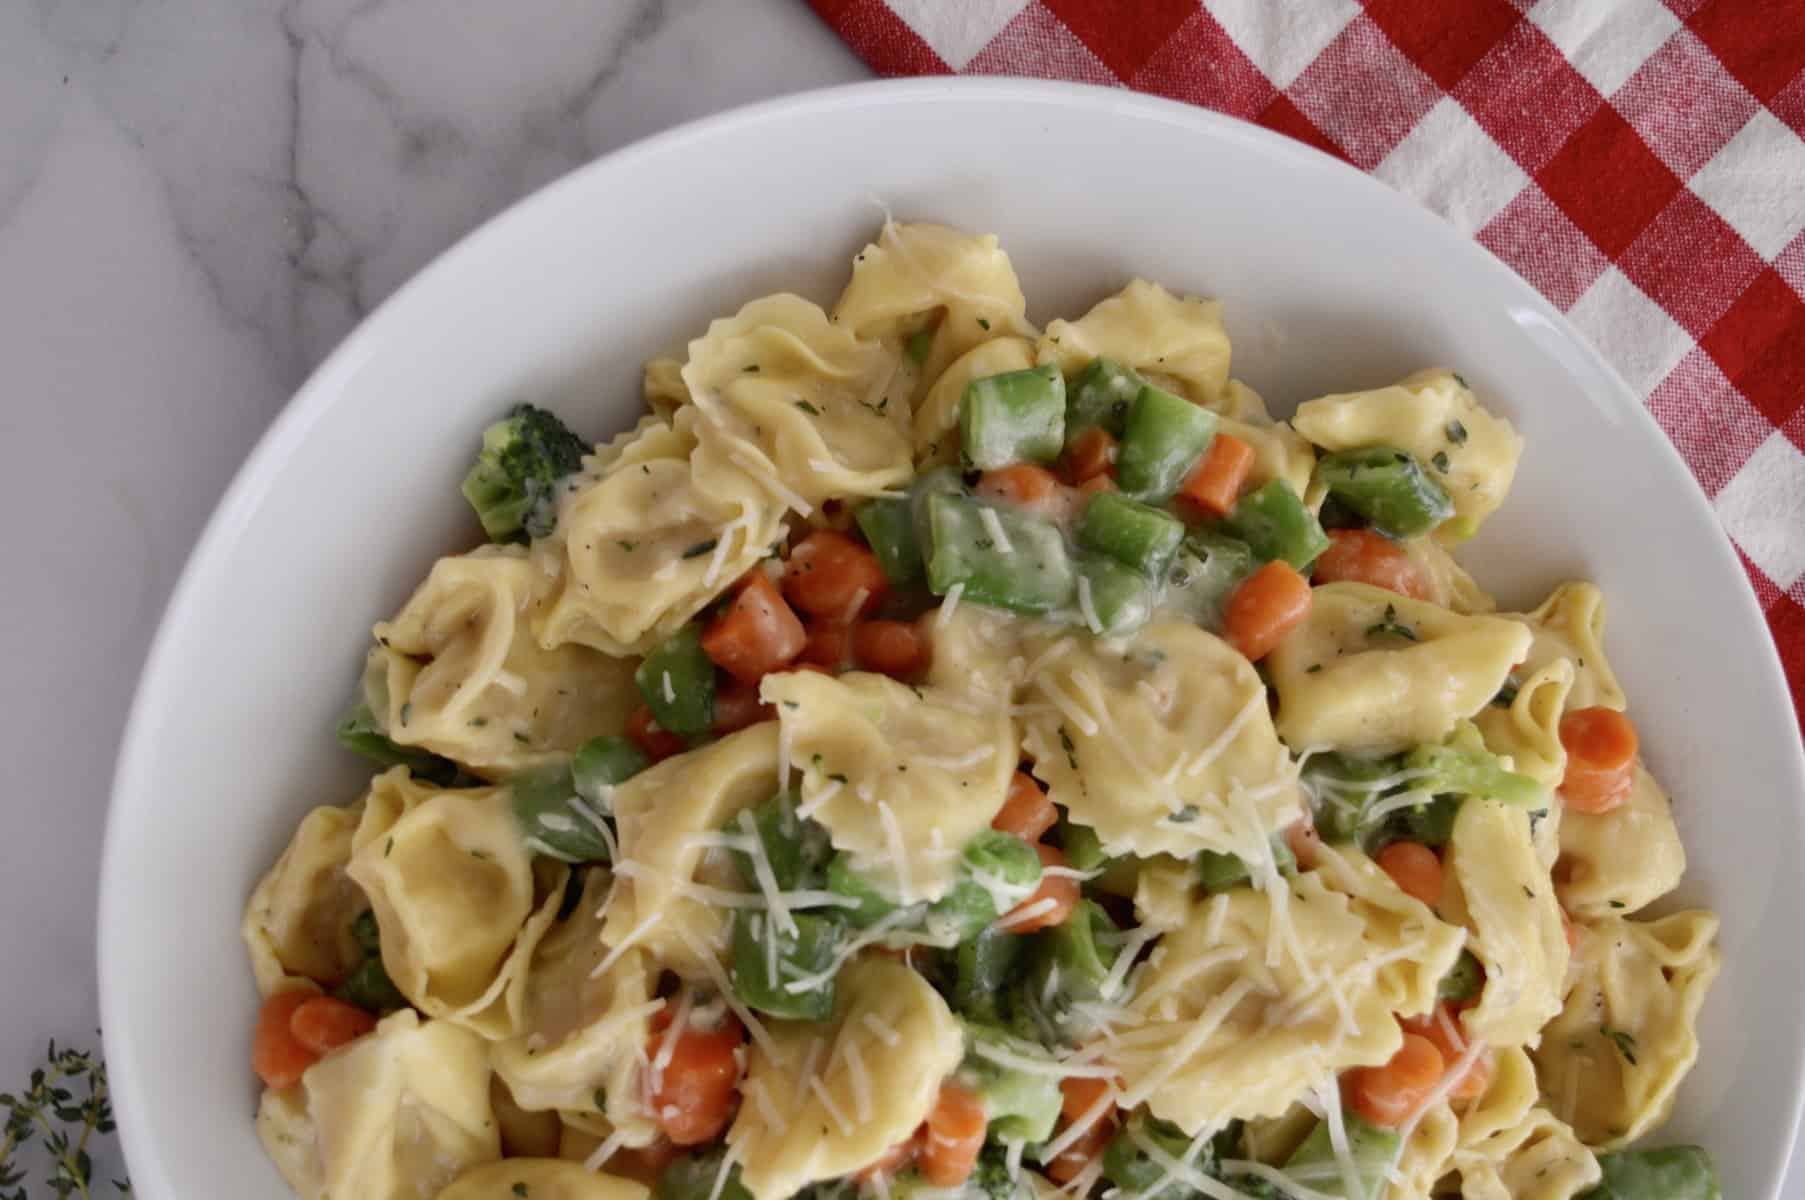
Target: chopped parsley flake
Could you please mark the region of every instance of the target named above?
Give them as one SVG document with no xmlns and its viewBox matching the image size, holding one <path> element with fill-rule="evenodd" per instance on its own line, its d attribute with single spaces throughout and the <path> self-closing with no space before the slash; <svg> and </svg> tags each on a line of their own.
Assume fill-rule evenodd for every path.
<svg viewBox="0 0 1805 1200">
<path fill-rule="evenodd" d="M 488 722 L 488 717 L 479 716 L 471 719 L 468 723 L 470 727 L 477 728 L 482 728 L 486 726 Z"/>
<path fill-rule="evenodd" d="M 1196 819 L 1199 813 L 1198 809 L 1195 805 L 1187 804 L 1169 814 L 1167 820 L 1172 823 L 1187 823 Z"/>
<path fill-rule="evenodd" d="M 820 410 L 810 402 L 804 399 L 795 400 L 795 406 L 799 409 L 810 415 L 817 416 L 821 415 Z"/>
<path fill-rule="evenodd" d="M 512 734 L 515 741 L 523 745 L 530 745 L 530 739 L 524 734 L 517 731 Z"/>
<path fill-rule="evenodd" d="M 1450 468 L 1450 459 L 1445 451 L 1437 451 L 1431 458 L 1432 465 L 1440 472 L 1445 474 L 1449 472 Z"/>
<path fill-rule="evenodd" d="M 718 539 L 710 538 L 693 545 L 683 551 L 681 557 L 686 560 L 695 558 L 712 552 L 718 544 Z"/>
<path fill-rule="evenodd" d="M 1323 664 L 1317 663 L 1306 668 L 1306 673 L 1319 673 L 1323 668 Z"/>
<path fill-rule="evenodd" d="M 1075 754 L 1075 746 L 1065 726 L 1061 724 L 1058 730 L 1059 741 L 1064 751 L 1071 769 L 1076 770 L 1078 765 Z"/>
<path fill-rule="evenodd" d="M 761 367 L 757 364 L 749 364 L 743 368 L 744 372 L 749 373 L 758 373 Z"/>
<path fill-rule="evenodd" d="M 1452 376 L 1458 385 L 1464 389 L 1470 390 L 1470 386 L 1463 376 L 1457 372 L 1453 372 Z"/>
<path fill-rule="evenodd" d="M 1444 430 L 1448 441 L 1457 446 L 1465 443 L 1468 438 L 1468 432 L 1464 426 L 1457 418 L 1449 421 Z"/>
<path fill-rule="evenodd" d="M 618 539 L 617 544 L 624 552 L 631 553 L 636 549 L 637 543 L 633 541 L 624 539 Z"/>
<path fill-rule="evenodd" d="M 983 330 L 989 331 L 991 327 L 990 323 L 986 318 L 979 317 L 977 319 L 978 323 Z"/>
<path fill-rule="evenodd" d="M 1637 1066 L 1637 1059 L 1635 1055 L 1636 1045 L 1635 1038 L 1626 1031 L 1618 1030 L 1613 1030 L 1607 1027 L 1601 1027 L 1600 1033 L 1612 1042 L 1623 1057 L 1632 1066 Z"/>
<path fill-rule="evenodd" d="M 1383 635 L 1390 635 L 1400 637 L 1412 642 L 1416 642 L 1421 639 L 1414 630 L 1398 621 L 1395 606 L 1388 603 L 1381 621 L 1369 627 L 1366 631 L 1368 637 Z"/>
<path fill-rule="evenodd" d="M 528 1185 L 524 1182 L 515 1182 L 512 1186 L 511 1192 L 514 1196 L 524 1198 L 529 1196 L 529 1190 Z"/>
</svg>

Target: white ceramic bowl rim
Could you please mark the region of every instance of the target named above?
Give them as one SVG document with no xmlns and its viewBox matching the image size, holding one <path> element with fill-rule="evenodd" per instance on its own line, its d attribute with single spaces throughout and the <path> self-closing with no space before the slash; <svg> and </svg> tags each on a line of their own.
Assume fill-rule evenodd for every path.
<svg viewBox="0 0 1805 1200">
<path fill-rule="evenodd" d="M 1186 127 L 1215 140 L 1256 145 L 1260 154 L 1319 171 L 1334 160 L 1279 134 L 1213 112 L 1142 94 L 1073 84 L 993 78 L 878 81 L 816 91 L 760 103 L 679 126 L 614 152 L 560 179 L 494 217 L 452 247 L 384 302 L 320 366 L 275 419 L 225 492 L 181 574 L 149 652 L 118 756 L 102 862 L 98 941 L 102 1019 L 121 1136 L 141 1196 L 177 1196 L 169 1162 L 146 1130 L 157 1092 L 123 1035 L 129 981 L 113 969 L 115 939 L 125 937 L 124 905 L 130 901 L 115 883 L 132 849 L 120 836 L 126 806 L 151 802 L 142 781 L 157 753 L 147 712 L 171 701 L 173 633 L 231 556 L 243 528 L 268 494 L 280 464 L 300 447 L 400 314 L 489 247 L 570 189 L 585 187 L 601 175 L 628 176 L 640 161 L 772 121 L 843 109 L 958 98 L 1099 110 Z M 1347 175 L 1346 186 L 1385 194 L 1412 235 L 1472 261 L 1473 268 L 1506 277 L 1515 293 L 1512 310 L 1526 313 L 1568 346 L 1562 360 L 1591 364 L 1590 384 L 1608 379 L 1614 403 L 1655 434 L 1668 459 L 1667 468 L 1691 475 L 1637 398 L 1555 308 L 1500 262 L 1429 213 L 1349 165 L 1333 163 Z M 1797 1040 L 1792 1049 L 1794 1087 L 1780 1125 L 1790 1133 L 1762 1164 L 1746 1163 L 1749 1174 L 1776 1196 L 1805 1097 L 1805 1066 Z M 1766 654 L 1744 666 L 1747 686 L 1768 704 L 1790 711 L 1789 691 L 1770 640 Z M 1795 741 L 1774 791 L 1793 797 L 1805 795 L 1805 762 Z M 1741 577 L 1742 570 L 1727 539 L 1720 537 L 1707 571 Z M 1732 622 L 1766 628 L 1751 590 L 1744 585 Z M 1709 519 L 1708 503 L 1694 487 L 1688 501 Z M 1791 861 L 1805 861 L 1803 840 Z"/>
</svg>

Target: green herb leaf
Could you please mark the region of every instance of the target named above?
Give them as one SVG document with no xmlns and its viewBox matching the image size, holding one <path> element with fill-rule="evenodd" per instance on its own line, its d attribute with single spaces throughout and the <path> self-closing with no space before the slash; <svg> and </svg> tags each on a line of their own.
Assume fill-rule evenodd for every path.
<svg viewBox="0 0 1805 1200">
<path fill-rule="evenodd" d="M 1381 621 L 1367 628 L 1366 633 L 1368 637 L 1385 635 L 1396 636 L 1412 642 L 1420 641 L 1418 634 L 1412 629 L 1398 621 L 1395 606 L 1388 603 Z"/>
<path fill-rule="evenodd" d="M 984 331 L 989 331 L 991 327 L 990 323 L 986 318 L 979 317 L 977 319 L 980 326 Z"/>
<path fill-rule="evenodd" d="M 1431 458 L 1431 464 L 1440 472 L 1444 474 L 1448 473 L 1451 465 L 1449 457 L 1445 451 L 1437 451 Z"/>
<path fill-rule="evenodd" d="M 1636 1046 L 1635 1038 L 1626 1031 L 1609 1029 L 1608 1027 L 1601 1027 L 1601 1034 L 1613 1042 L 1619 1052 L 1632 1067 L 1638 1064 L 1635 1054 Z"/>
<path fill-rule="evenodd" d="M 718 544 L 718 539 L 710 538 L 689 547 L 683 551 L 681 557 L 686 560 L 695 558 L 712 552 Z"/>
<path fill-rule="evenodd" d="M 810 402 L 804 399 L 799 399 L 795 401 L 795 407 L 810 415 L 817 416 L 821 416 L 821 411 Z"/>
<path fill-rule="evenodd" d="M 1465 443 L 1468 438 L 1468 432 L 1462 423 L 1457 419 L 1451 419 L 1445 427 L 1445 433 L 1448 441 L 1457 446 Z"/>
</svg>

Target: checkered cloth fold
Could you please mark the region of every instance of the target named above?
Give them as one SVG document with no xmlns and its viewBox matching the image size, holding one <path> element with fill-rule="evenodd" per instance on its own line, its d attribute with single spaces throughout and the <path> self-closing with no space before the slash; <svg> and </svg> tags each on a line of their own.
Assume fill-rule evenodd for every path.
<svg viewBox="0 0 1805 1200">
<path fill-rule="evenodd" d="M 1805 0 L 1258 0 L 808 0 L 815 9 L 879 75 L 1007 74 L 1126 86 L 1242 117 L 1309 143 L 1393 184 L 1476 238 L 1565 312 L 1628 381 L 1682 453 L 1736 545 L 1768 620 L 1805 723 Z"/>
</svg>

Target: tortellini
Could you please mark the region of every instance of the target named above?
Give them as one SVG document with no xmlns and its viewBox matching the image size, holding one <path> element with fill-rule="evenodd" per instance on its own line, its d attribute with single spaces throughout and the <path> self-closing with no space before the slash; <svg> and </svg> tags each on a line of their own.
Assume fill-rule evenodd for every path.
<svg viewBox="0 0 1805 1200">
<path fill-rule="evenodd" d="M 1272 479 L 1283 479 L 1297 495 L 1303 496 L 1309 489 L 1315 463 L 1315 454 L 1310 445 L 1287 424 L 1253 424 L 1224 415 L 1219 421 L 1218 432 L 1232 435 L 1247 443 L 1255 452 L 1245 485 L 1249 490 Z"/>
<path fill-rule="evenodd" d="M 792 764 L 802 771 L 801 806 L 826 828 L 836 848 L 851 854 L 854 867 L 869 876 L 880 889 L 905 903 L 939 899 L 957 882 L 961 851 L 972 837 L 988 828 L 1004 801 L 1019 757 L 1013 727 L 1005 711 L 972 714 L 932 688 L 913 688 L 884 676 L 857 672 L 834 677 L 805 671 L 766 676 L 760 696 L 774 706 Z"/>
<path fill-rule="evenodd" d="M 700 845 L 694 834 L 718 831 L 739 812 L 770 799 L 780 788 L 777 725 L 766 722 L 666 760 L 615 788 L 612 798 L 621 855 L 616 893 L 603 924 L 602 938 L 611 949 L 639 944 L 659 962 L 688 977 L 709 977 L 702 957 L 718 957 L 726 947 L 728 911 L 705 900 L 695 886 L 738 889 L 738 870 Z"/>
<path fill-rule="evenodd" d="M 606 870 L 592 868 L 573 912 L 538 943 L 527 976 L 521 1033 L 493 1047 L 493 1068 L 522 1108 L 530 1111 L 563 1110 L 591 1119 L 602 1096 L 609 1125 L 622 1133 L 623 1144 L 644 1145 L 657 1133 L 640 1097 L 639 1061 L 650 1035 L 650 1018 L 663 1004 L 653 996 L 657 971 L 644 951 L 633 946 L 618 954 L 608 950 L 601 937 L 602 917 L 612 883 Z"/>
<path fill-rule="evenodd" d="M 1720 954 L 1713 943 L 1719 923 L 1715 914 L 1690 909 L 1644 923 L 1611 916 L 1580 925 L 1575 970 L 1560 1013 L 1548 1026 L 1534 1055 L 1541 1085 L 1550 1109 L 1569 1123 L 1581 1142 L 1598 1149 L 1613 1149 L 1631 1142 L 1667 1118 L 1678 1085 L 1699 1054 L 1695 1023 L 1705 995 L 1720 966 Z"/>
<path fill-rule="evenodd" d="M 1263 687 L 1249 663 L 1222 640 L 1185 621 L 1163 619 L 1116 643 L 1061 634 L 1033 645 L 1024 697 L 1024 747 L 1052 796 L 1079 823 L 1093 827 L 1111 855 L 1128 852 L 1143 856 L 1165 852 L 1187 857 L 1203 849 L 1248 855 L 1260 853 L 1268 835 L 1297 818 L 1301 799 L 1290 758 L 1274 733 Z"/>
<path fill-rule="evenodd" d="M 1395 385 L 1369 391 L 1326 396 L 1300 404 L 1291 424 L 1312 443 L 1331 452 L 1380 445 L 1395 446 L 1415 456 L 1448 492 L 1456 517 L 1465 521 L 1468 533 L 1501 505 L 1513 479 L 1524 442 L 1508 421 L 1485 410 L 1459 376 L 1440 368 L 1415 373 Z"/>
<path fill-rule="evenodd" d="M 362 806 L 316 808 L 302 820 L 289 845 L 254 891 L 243 915 L 241 930 L 260 993 L 267 997 L 299 978 L 330 987 L 344 980 L 356 967 L 362 955 L 350 931 L 353 920 L 369 906 L 361 891 L 346 873 L 354 832 L 363 814 Z"/>
<path fill-rule="evenodd" d="M 907 480 L 913 471 L 908 396 L 891 397 L 891 387 L 898 374 L 897 356 L 876 343 L 861 340 L 842 325 L 833 324 L 819 307 L 797 296 L 780 294 L 752 301 L 732 317 L 714 321 L 704 337 L 692 342 L 682 376 L 701 418 L 694 430 L 699 441 L 760 478 L 776 478 L 810 506 L 838 497 L 870 495 Z"/>
<path fill-rule="evenodd" d="M 1569 953 L 1560 908 L 1547 866 L 1540 859 L 1526 811 L 1475 797 L 1461 804 L 1446 856 L 1459 901 L 1443 909 L 1464 919 L 1473 932 L 1470 947 L 1485 969 L 1485 984 L 1477 1004 L 1462 1015 L 1467 1033 L 1494 1046 L 1536 1045 L 1543 1027 L 1560 1009 Z"/>
<path fill-rule="evenodd" d="M 592 736 L 620 732 L 630 707 L 632 663 L 573 643 L 545 650 L 531 632 L 536 615 L 546 607 L 554 583 L 523 548 L 496 546 L 438 560 L 428 578 L 392 621 L 378 624 L 366 692 L 388 736 L 398 744 L 425 748 L 483 773 L 507 773 L 560 760 Z"/>
<path fill-rule="evenodd" d="M 1026 316 L 1026 303 L 1012 265 L 993 235 L 974 236 L 940 225 L 921 223 L 900 224 L 886 219 L 876 242 L 866 246 L 855 258 L 850 281 L 833 308 L 833 320 L 860 339 L 879 341 L 897 350 L 906 336 L 925 331 L 930 340 L 920 365 L 918 390 L 947 370 L 950 365 L 973 348 L 994 338 L 1035 336 Z"/>
<path fill-rule="evenodd" d="M 1452 966 L 1461 946 L 1461 932 L 1440 922 L 1426 907 L 1402 894 L 1377 869 L 1348 864 L 1345 875 L 1387 896 L 1383 908 L 1358 894 L 1331 890 L 1320 872 L 1305 873 L 1273 895 L 1242 887 L 1196 902 L 1132 978 L 1127 1005 L 1135 1014 L 1132 1033 L 1104 1041 L 1101 1056 L 1122 1078 L 1128 1105 L 1145 1101 L 1152 1112 L 1192 1134 L 1235 1117 L 1277 1117 L 1327 1073 L 1386 1062 L 1403 1041 L 1394 1013 L 1423 1013 L 1434 1000 L 1436 981 Z"/>
<path fill-rule="evenodd" d="M 1400 544 L 1415 566 L 1427 592 L 1425 597 L 1429 602 L 1462 614 L 1484 614 L 1496 612 L 1497 603 L 1452 556 L 1440 542 L 1431 536 L 1407 539 Z"/>
<path fill-rule="evenodd" d="M 1585 1193 L 1601 1180 L 1601 1172 L 1595 1155 L 1575 1137 L 1572 1130 L 1542 1107 L 1529 1110 L 1520 1120 L 1456 1151 L 1453 1161 L 1459 1172 L 1463 1200 L 1571 1200 Z"/>
<path fill-rule="evenodd" d="M 760 462 L 740 447 L 707 452 L 697 443 L 698 408 L 687 404 L 670 423 L 647 422 L 619 448 L 589 461 L 597 475 L 562 502 L 556 535 L 538 553 L 550 552 L 560 588 L 536 628 L 541 645 L 552 648 L 572 641 L 614 655 L 643 653 L 674 632 L 768 552 L 782 534 L 787 490 L 779 481 L 755 478 Z"/>
<path fill-rule="evenodd" d="M 1529 613 L 1512 617 L 1530 627 L 1534 636 L 1521 670 L 1534 673 L 1554 659 L 1563 658 L 1573 662 L 1574 680 L 1566 702 L 1571 709 L 1601 706 L 1622 711 L 1626 699 L 1602 649 L 1606 612 L 1603 594 L 1594 584 L 1571 581 L 1556 588 L 1543 603 Z"/>
<path fill-rule="evenodd" d="M 1505 705 L 1491 703 L 1473 717 L 1488 750 L 1511 757 L 1513 771 L 1533 778 L 1545 788 L 1556 789 L 1564 774 L 1567 754 L 1559 736 L 1559 725 L 1576 675 L 1571 661 L 1560 657 L 1524 674 L 1515 696 Z"/>
<path fill-rule="evenodd" d="M 1210 407 L 1220 406 L 1229 383 L 1230 343 L 1221 321 L 1221 305 L 1218 301 L 1174 295 L 1156 283 L 1136 279 L 1119 293 L 1100 302 L 1077 321 L 1051 321 L 1037 348 L 1040 362 L 1057 362 L 1066 374 L 1074 374 L 1092 359 L 1102 355 L 1138 372 L 1150 382 Z"/>
<path fill-rule="evenodd" d="M 962 1031 L 941 996 L 918 973 L 897 961 L 873 957 L 851 961 L 838 976 L 834 1018 L 826 1026 L 786 1023 L 770 1029 L 770 1045 L 757 1044 L 751 1053 L 740 1111 L 726 1138 L 742 1169 L 742 1182 L 756 1200 L 787 1200 L 808 1184 L 849 1174 L 874 1163 L 889 1148 L 911 1136 L 932 1109 L 941 1084 L 957 1067 L 965 1051 Z"/>
<path fill-rule="evenodd" d="M 373 1032 L 312 1065 L 294 1089 L 264 1092 L 257 1119 L 259 1136 L 284 1177 L 303 1200 L 356 1197 L 360 1200 L 407 1200 L 435 1194 L 467 1168 L 500 1158 L 499 1136 L 490 1101 L 490 1074 L 485 1043 L 477 1035 L 446 1021 L 423 1021 L 406 1009 L 384 1019 Z"/>
<path fill-rule="evenodd" d="M 651 1193 L 644 1184 L 590 1170 L 581 1164 L 554 1159 L 516 1158 L 475 1167 L 461 1174 L 453 1184 L 438 1193 L 436 1200 L 518 1200 L 521 1196 L 533 1200 L 646 1200 Z"/>
<path fill-rule="evenodd" d="M 1523 625 L 1499 616 L 1461 615 L 1366 584 L 1337 581 L 1314 588 L 1309 616 L 1267 659 L 1269 678 L 1278 696 L 1277 730 L 1289 746 L 1387 752 L 1444 740 L 1459 721 L 1473 716 L 1497 694 L 1515 664 L 1526 656 L 1532 639 Z"/>
<path fill-rule="evenodd" d="M 368 896 L 380 930 L 383 965 L 398 989 L 425 1014 L 468 1026 L 487 1037 L 506 1037 L 517 1031 L 522 1015 L 526 971 L 533 949 L 556 913 L 562 880 L 539 902 L 533 864 L 520 835 L 505 789 L 436 789 L 412 782 L 401 767 L 376 779 L 347 872 Z"/>
<path fill-rule="evenodd" d="M 1563 813 L 1559 832 L 1560 856 L 1557 887 L 1563 904 L 1573 916 L 1591 919 L 1639 910 L 1677 886 L 1685 870 L 1686 856 L 1671 810 L 1671 801 L 1642 763 L 1635 764 L 1635 781 L 1624 804 L 1607 813 L 1595 814 L 1569 809 Z"/>
</svg>

